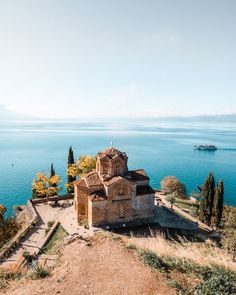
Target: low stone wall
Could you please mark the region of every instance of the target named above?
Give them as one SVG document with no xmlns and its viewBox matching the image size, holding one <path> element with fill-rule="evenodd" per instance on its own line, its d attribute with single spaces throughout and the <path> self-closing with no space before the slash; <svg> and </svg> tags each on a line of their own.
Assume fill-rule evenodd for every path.
<svg viewBox="0 0 236 295">
<path fill-rule="evenodd" d="M 22 238 L 27 234 L 38 221 L 38 216 L 30 199 L 27 203 L 26 210 L 28 210 L 28 213 L 30 217 L 30 219 L 24 227 L 7 243 L 3 246 L 0 252 L 0 261 L 1 261 L 8 257 L 11 252 L 19 243 L 21 239 Z"/>
<path fill-rule="evenodd" d="M 74 195 L 67 195 L 63 196 L 56 196 L 48 198 L 42 198 L 32 199 L 31 201 L 33 205 L 44 203 L 47 203 L 49 201 L 55 201 L 70 200 L 74 199 Z"/>
<path fill-rule="evenodd" d="M 35 256 L 39 254 L 42 249 L 48 242 L 51 238 L 60 224 L 61 223 L 57 220 L 50 229 L 46 236 L 40 245 L 37 250 L 34 254 Z"/>
</svg>

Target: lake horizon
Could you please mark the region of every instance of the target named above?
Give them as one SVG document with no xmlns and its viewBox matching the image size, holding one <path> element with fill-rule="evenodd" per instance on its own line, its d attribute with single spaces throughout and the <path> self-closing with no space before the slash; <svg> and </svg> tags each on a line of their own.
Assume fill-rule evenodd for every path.
<svg viewBox="0 0 236 295">
<path fill-rule="evenodd" d="M 161 179 L 166 176 L 174 175 L 186 185 L 188 194 L 197 190 L 197 186 L 202 184 L 209 173 L 214 172 L 216 180 L 223 179 L 225 186 L 225 203 L 236 207 L 236 185 L 234 173 L 236 165 L 236 122 L 189 122 L 169 120 L 150 120 L 146 122 L 140 119 L 121 122 L 117 120 L 112 122 L 99 120 L 95 122 L 76 122 L 54 121 L 0 122 L 0 160 L 1 164 L 0 179 L 0 202 L 8 208 L 8 215 L 12 213 L 12 206 L 24 204 L 31 198 L 31 187 L 33 179 L 37 172 L 49 173 L 51 163 L 54 163 L 57 174 L 61 176 L 62 181 L 61 186 L 63 187 L 66 180 L 67 157 L 69 146 L 73 147 L 76 160 L 80 155 L 89 154 L 94 156 L 100 151 L 105 149 L 113 143 L 115 147 L 127 153 L 129 160 L 128 165 L 130 169 L 137 169 L 144 168 L 150 177 L 153 188 L 159 189 Z M 200 144 L 215 144 L 218 149 L 214 152 L 198 151 L 194 150 L 194 146 Z"/>
</svg>

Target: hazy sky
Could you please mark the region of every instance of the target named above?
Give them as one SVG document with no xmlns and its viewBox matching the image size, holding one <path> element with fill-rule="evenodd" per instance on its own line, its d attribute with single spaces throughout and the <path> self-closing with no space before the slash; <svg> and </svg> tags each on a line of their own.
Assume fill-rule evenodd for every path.
<svg viewBox="0 0 236 295">
<path fill-rule="evenodd" d="M 96 116 L 141 116 L 161 114 L 196 114 L 229 113 L 236 112 L 236 0 L 61 0 L 0 0 L 0 104 L 7 105 L 10 109 L 41 117 L 71 117 L 75 118 Z"/>
</svg>

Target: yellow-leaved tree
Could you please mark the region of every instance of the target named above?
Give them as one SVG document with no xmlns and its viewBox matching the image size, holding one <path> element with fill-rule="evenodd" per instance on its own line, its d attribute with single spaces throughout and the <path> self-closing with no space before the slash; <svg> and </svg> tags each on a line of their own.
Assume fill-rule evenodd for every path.
<svg viewBox="0 0 236 295">
<path fill-rule="evenodd" d="M 43 173 L 38 173 L 36 174 L 37 178 L 35 179 L 34 180 L 32 186 L 32 198 L 48 198 L 58 194 L 59 191 L 61 190 L 59 186 L 58 188 L 58 184 L 60 183 L 60 177 L 57 175 L 52 176 L 50 177 L 46 175 Z"/>
<path fill-rule="evenodd" d="M 0 220 L 3 220 L 4 216 L 4 214 L 7 210 L 5 206 L 1 204 L 0 205 Z"/>
<path fill-rule="evenodd" d="M 86 174 L 93 171 L 94 170 L 96 166 L 96 162 L 95 158 L 89 155 L 82 155 L 84 156 L 80 156 L 76 163 L 72 164 L 68 166 L 67 174 L 72 177 L 82 177 Z M 66 184 L 67 190 L 69 187 L 73 187 L 73 183 L 72 182 Z"/>
</svg>

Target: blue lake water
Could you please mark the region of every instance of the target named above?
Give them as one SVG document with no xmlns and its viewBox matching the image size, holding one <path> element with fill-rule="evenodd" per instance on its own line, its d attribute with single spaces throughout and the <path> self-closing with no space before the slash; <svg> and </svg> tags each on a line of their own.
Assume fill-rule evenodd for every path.
<svg viewBox="0 0 236 295">
<path fill-rule="evenodd" d="M 0 200 L 8 209 L 8 214 L 12 213 L 12 206 L 16 204 L 24 204 L 31 196 L 31 185 L 36 172 L 49 172 L 51 162 L 53 162 L 57 173 L 62 177 L 62 187 L 66 177 L 67 156 L 69 145 L 73 146 L 76 159 L 79 155 L 88 154 L 95 155 L 99 151 L 109 146 L 112 141 L 117 148 L 126 152 L 129 158 L 129 169 L 144 168 L 150 176 L 153 187 L 158 188 L 162 177 L 169 175 L 175 175 L 186 184 L 188 192 L 197 191 L 197 185 L 202 184 L 209 172 L 213 171 L 217 180 L 223 177 L 225 186 L 225 203 L 236 206 L 236 123 L 220 124 L 168 122 L 153 122 L 144 123 L 129 123 L 123 125 L 116 123 L 70 123 L 62 122 L 12 123 L 0 123 Z M 196 144 L 215 144 L 219 149 L 215 152 L 196 151 L 192 148 Z"/>
</svg>

